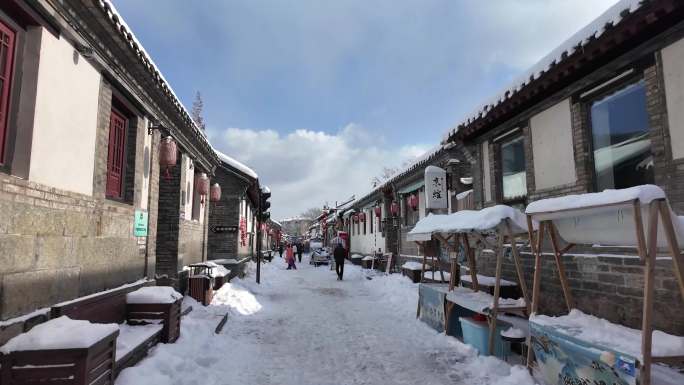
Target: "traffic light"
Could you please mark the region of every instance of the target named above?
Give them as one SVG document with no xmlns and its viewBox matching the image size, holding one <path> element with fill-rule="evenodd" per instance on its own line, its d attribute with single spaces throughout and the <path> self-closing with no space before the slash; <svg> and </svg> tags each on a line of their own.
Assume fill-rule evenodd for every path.
<svg viewBox="0 0 684 385">
<path fill-rule="evenodd" d="M 272 204 L 268 201 L 271 196 L 271 191 L 267 187 L 263 187 L 261 191 L 260 198 L 260 210 L 259 214 L 261 223 L 267 221 L 270 217 L 270 212 L 268 211 L 271 205 Z"/>
</svg>

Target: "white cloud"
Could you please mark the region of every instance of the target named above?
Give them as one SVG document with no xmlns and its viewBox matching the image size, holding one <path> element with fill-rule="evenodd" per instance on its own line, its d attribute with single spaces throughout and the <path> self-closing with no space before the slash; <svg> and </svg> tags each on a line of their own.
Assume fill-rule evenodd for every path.
<svg viewBox="0 0 684 385">
<path fill-rule="evenodd" d="M 272 190 L 272 215 L 275 219 L 296 215 L 313 206 L 320 206 L 327 202 L 332 205 L 336 201 L 342 201 L 354 194 L 358 197 L 370 190 L 372 177 L 380 174 L 383 166 L 394 167 L 423 154 L 430 146 L 416 144 L 392 148 L 383 145 L 384 139 L 358 125 L 352 123 L 344 127 L 334 134 L 302 129 L 282 135 L 273 130 L 258 130 L 235 128 L 230 128 L 220 132 L 213 131 L 210 135 L 214 146 L 221 151 L 248 165 L 258 173 L 262 184 L 267 184 Z"/>
</svg>

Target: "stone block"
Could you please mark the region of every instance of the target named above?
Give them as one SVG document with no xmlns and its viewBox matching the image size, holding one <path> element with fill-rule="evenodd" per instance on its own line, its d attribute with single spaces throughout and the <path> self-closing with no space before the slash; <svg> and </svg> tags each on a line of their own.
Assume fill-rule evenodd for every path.
<svg viewBox="0 0 684 385">
<path fill-rule="evenodd" d="M 71 236 L 93 236 L 97 234 L 97 226 L 98 216 L 91 212 L 83 213 L 85 212 L 65 211 L 65 218 L 64 235 Z"/>
<path fill-rule="evenodd" d="M 133 215 L 127 216 L 117 215 L 113 215 L 109 213 L 104 213 L 102 216 L 102 220 L 101 233 L 103 236 L 112 237 L 128 238 L 133 236 Z"/>
<path fill-rule="evenodd" d="M 35 244 L 36 267 L 40 269 L 48 269 L 70 267 L 77 266 L 78 262 L 77 256 L 73 251 L 70 239 L 62 236 L 37 236 Z"/>
<path fill-rule="evenodd" d="M 36 309 L 74 298 L 78 296 L 79 276 L 79 267 L 53 270 L 41 270 L 10 274 L 3 275 L 2 284 L 3 289 L 0 298 L 3 319 L 28 313 Z"/>
<path fill-rule="evenodd" d="M 5 273 L 23 271 L 30 269 L 34 264 L 34 237 L 25 235 L 9 234 L 0 234 L 0 273 Z"/>
</svg>

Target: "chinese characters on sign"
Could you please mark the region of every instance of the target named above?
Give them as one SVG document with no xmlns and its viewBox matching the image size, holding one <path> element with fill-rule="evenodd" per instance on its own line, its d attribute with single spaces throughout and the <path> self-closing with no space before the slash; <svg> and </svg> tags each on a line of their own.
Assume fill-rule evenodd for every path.
<svg viewBox="0 0 684 385">
<path fill-rule="evenodd" d="M 246 218 L 242 217 L 240 220 L 239 224 L 240 228 L 240 242 L 241 246 L 246 246 L 247 244 L 247 223 Z"/>
<path fill-rule="evenodd" d="M 447 192 L 446 171 L 438 167 L 430 166 L 425 169 L 425 187 L 426 209 L 448 209 L 447 200 Z"/>
</svg>

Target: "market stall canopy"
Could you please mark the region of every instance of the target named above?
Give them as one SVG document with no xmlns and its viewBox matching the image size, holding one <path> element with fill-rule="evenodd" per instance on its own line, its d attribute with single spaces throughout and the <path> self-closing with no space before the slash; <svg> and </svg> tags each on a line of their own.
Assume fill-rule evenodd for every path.
<svg viewBox="0 0 684 385">
<path fill-rule="evenodd" d="M 552 220 L 563 240 L 570 243 L 583 244 L 597 244 L 621 246 L 635 246 L 638 242 L 635 231 L 634 204 L 640 204 L 642 218 L 648 218 L 648 212 L 649 204 L 655 200 L 666 200 L 666 195 L 660 187 L 653 185 L 642 185 L 629 188 L 616 190 L 605 190 L 601 192 L 551 198 L 533 202 L 528 205 L 526 213 L 537 220 Z M 680 247 L 684 247 L 684 217 L 679 217 L 674 214 L 668 205 L 667 206 L 677 238 Z M 658 247 L 667 247 L 664 226 L 660 225 L 658 229 Z"/>
<path fill-rule="evenodd" d="M 514 234 L 522 234 L 527 233 L 527 224 L 525 215 L 519 210 L 505 205 L 497 205 L 480 210 L 464 210 L 452 214 L 444 215 L 432 214 L 420 220 L 408 234 L 407 239 L 411 241 L 424 241 L 431 240 L 433 234 L 468 233 L 473 232 L 492 232 L 498 230 L 500 226 L 508 219 Z"/>
</svg>

